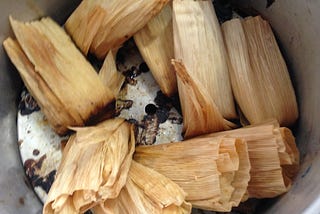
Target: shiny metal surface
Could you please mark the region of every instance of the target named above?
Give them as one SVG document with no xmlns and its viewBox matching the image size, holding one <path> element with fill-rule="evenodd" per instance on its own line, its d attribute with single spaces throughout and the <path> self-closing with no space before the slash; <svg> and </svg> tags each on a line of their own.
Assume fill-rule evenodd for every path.
<svg viewBox="0 0 320 214">
<path fill-rule="evenodd" d="M 274 204 L 267 207 L 265 211 L 269 213 L 320 213 L 320 187 L 319 183 L 320 177 L 320 158 L 318 154 L 320 147 L 320 128 L 319 124 L 320 118 L 320 98 L 319 94 L 320 90 L 320 44 L 319 40 L 320 34 L 320 1 L 314 0 L 276 0 L 270 7 L 266 8 L 267 3 L 272 1 L 258 0 L 239 0 L 240 3 L 251 5 L 270 21 L 283 47 L 292 75 L 295 85 L 300 107 L 300 119 L 296 129 L 297 141 L 302 152 L 302 167 L 295 184 L 289 193 L 285 195 Z M 0 53 L 0 96 L 1 100 L 0 111 L 0 213 L 6 214 L 25 213 L 41 213 L 41 204 L 32 191 L 25 183 L 23 170 L 18 151 L 16 125 L 17 105 L 16 101 L 21 87 L 20 79 L 1 48 Z M 0 5 L 1 16 L 0 21 L 0 42 L 10 34 L 8 19 L 9 13 L 15 17 L 24 20 L 34 19 L 45 14 L 53 16 L 57 20 L 62 22 L 80 0 L 63 1 L 59 0 L 52 1 L 46 0 L 41 1 L 31 0 L 1 0 Z"/>
</svg>

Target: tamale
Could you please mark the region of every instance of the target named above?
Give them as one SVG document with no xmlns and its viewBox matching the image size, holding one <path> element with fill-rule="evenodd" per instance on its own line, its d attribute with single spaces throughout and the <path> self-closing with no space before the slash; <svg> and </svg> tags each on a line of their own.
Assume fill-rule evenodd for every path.
<svg viewBox="0 0 320 214">
<path fill-rule="evenodd" d="M 98 57 L 98 58 L 103 59 L 112 48 L 117 48 L 139 30 L 153 17 L 157 14 L 168 1 L 169 0 L 151 0 L 147 1 L 141 0 L 136 1 L 116 0 L 83 0 L 75 11 L 71 15 L 65 23 L 65 28 L 77 45 L 85 55 L 90 51 Z"/>
<path fill-rule="evenodd" d="M 58 134 L 64 134 L 67 130 L 67 126 L 81 126 L 103 111 L 112 110 L 114 105 L 114 97 L 111 91 L 105 86 L 102 83 L 94 69 L 81 53 L 74 45 L 69 37 L 61 27 L 49 18 L 44 18 L 39 21 L 27 23 L 19 22 L 10 17 L 10 23 L 19 45 L 10 39 L 7 39 L 3 44 L 11 60 L 16 66 L 26 85 L 34 97 L 39 103 L 49 122 Z"/>
<path fill-rule="evenodd" d="M 120 91 L 123 84 L 125 80 L 125 76 L 118 72 L 116 65 L 114 53 L 111 51 L 109 51 L 99 72 L 99 76 L 104 84 L 111 90 L 115 97 L 117 97 L 117 96 Z"/>
<path fill-rule="evenodd" d="M 233 158 L 232 164 L 236 164 L 233 170 L 227 167 L 223 167 L 226 165 L 220 165 L 218 160 L 218 167 L 221 173 L 220 178 L 220 186 L 222 194 L 219 200 L 215 199 L 198 201 L 193 203 L 198 207 L 204 209 L 218 211 L 223 212 L 227 212 L 231 211 L 232 207 L 237 207 L 245 196 L 250 178 L 250 168 L 251 168 L 249 159 L 248 150 L 245 140 L 238 139 L 235 141 L 231 138 L 224 138 L 219 148 L 220 154 L 230 154 Z"/>
<path fill-rule="evenodd" d="M 35 72 L 35 68 L 33 64 L 29 60 L 21 48 L 17 41 L 16 41 L 11 38 L 7 38 L 3 43 L 4 47 L 12 62 L 16 66 L 25 85 L 29 92 L 37 99 L 37 103 L 56 132 L 61 134 L 66 131 L 66 126 L 62 127 L 61 128 L 61 124 L 69 124 L 70 122 L 73 124 L 77 122 L 68 112 L 62 102 L 58 99 L 45 82 L 37 72 Z M 79 122 L 82 123 L 81 119 Z"/>
<path fill-rule="evenodd" d="M 187 192 L 186 200 L 190 201 L 195 200 L 204 200 L 212 198 L 214 199 L 220 197 L 220 190 L 219 177 L 220 173 L 217 166 L 216 161 L 219 157 L 219 147 L 221 140 L 219 139 L 210 140 L 205 138 L 201 138 L 199 139 L 192 139 L 182 142 L 177 142 L 173 143 L 148 146 L 141 146 L 137 147 L 134 156 L 134 160 L 146 166 L 151 168 L 164 175 L 175 182 Z"/>
<path fill-rule="evenodd" d="M 177 92 L 177 86 L 176 77 L 171 64 L 171 59 L 174 59 L 173 40 L 172 17 L 172 9 L 170 5 L 166 5 L 159 14 L 149 21 L 144 28 L 143 28 L 134 35 L 134 40 L 143 58 L 147 64 L 155 79 L 159 85 L 162 92 L 169 97 L 173 95 Z"/>
<path fill-rule="evenodd" d="M 140 164 L 134 161 L 132 161 L 126 185 L 124 187 L 121 191 L 117 199 L 106 201 L 93 209 L 97 214 L 102 213 L 109 213 L 120 214 L 124 213 L 141 214 L 146 214 L 153 213 L 157 214 L 166 213 L 174 213 L 178 214 L 191 213 L 191 204 L 186 202 L 185 200 L 186 193 L 179 186 L 169 179 L 155 171 Z"/>
<path fill-rule="evenodd" d="M 134 138 L 133 127 L 122 119 L 113 119 L 104 122 L 95 127 L 75 128 L 76 134 L 71 136 L 64 150 L 60 166 L 57 173 L 56 178 L 49 192 L 47 201 L 44 206 L 43 213 L 63 213 L 73 209 L 75 213 L 82 213 L 89 209 L 106 200 L 116 198 L 125 184 L 131 163 L 135 142 Z"/>
<path fill-rule="evenodd" d="M 298 109 L 295 95 L 286 64 L 280 51 L 270 25 L 259 16 L 255 17 L 249 17 L 242 21 L 236 19 L 225 22 L 222 26 L 224 37 L 228 52 L 230 61 L 230 76 L 235 97 L 241 109 L 245 116 L 251 124 L 258 123 L 270 118 L 276 118 L 279 122 L 281 126 L 289 126 L 293 124 L 298 117 Z"/>
<path fill-rule="evenodd" d="M 259 97 L 256 86 L 258 84 L 255 79 L 255 75 L 250 63 L 250 57 L 248 49 L 247 44 L 246 38 L 242 27 L 240 19 L 234 19 L 224 22 L 221 26 L 227 50 L 229 63 L 229 68 L 230 78 L 234 96 L 240 108 L 246 119 L 251 122 L 261 121 L 260 117 L 266 114 L 264 112 L 265 107 L 262 101 L 259 101 L 264 97 Z"/>
<path fill-rule="evenodd" d="M 247 127 L 205 135 L 205 137 L 221 137 L 225 136 L 239 138 L 246 140 L 248 148 L 249 157 L 251 165 L 251 169 L 250 174 L 251 178 L 249 182 L 248 191 L 249 197 L 262 198 L 268 198 L 277 196 L 288 191 L 291 185 L 292 181 L 298 170 L 299 166 L 299 153 L 294 142 L 294 138 L 290 130 L 281 128 L 272 124 L 268 125 L 262 125 Z"/>
<path fill-rule="evenodd" d="M 248 154 L 245 142 L 243 140 L 232 138 L 226 138 L 205 137 L 190 139 L 183 142 L 178 142 L 158 145 L 137 147 L 134 157 L 135 160 L 157 171 L 171 179 L 184 189 L 188 195 L 186 198 L 187 201 L 191 202 L 194 207 L 211 210 L 220 211 L 231 211 L 232 206 L 237 206 L 240 202 L 246 192 L 250 175 L 249 176 L 250 166 Z"/>
<path fill-rule="evenodd" d="M 218 131 L 231 129 L 233 124 L 224 119 L 213 101 L 206 91 L 199 87 L 200 83 L 197 79 L 193 79 L 188 73 L 183 63 L 176 60 L 172 60 L 177 76 L 178 87 L 179 93 L 179 97 L 181 105 L 183 117 L 183 132 L 184 138 L 189 138 L 203 134 Z"/>
<path fill-rule="evenodd" d="M 213 101 L 224 118 L 229 119 L 237 117 L 229 78 L 227 60 L 227 56 L 220 27 L 216 17 L 212 2 L 208 0 L 204 1 L 193 1 L 173 0 L 173 24 L 174 46 L 174 55 L 175 59 L 180 60 L 184 63 L 187 70 L 192 79 L 197 79 L 200 84 L 196 86 L 206 91 Z M 198 120 L 198 118 L 193 119 Z"/>
</svg>

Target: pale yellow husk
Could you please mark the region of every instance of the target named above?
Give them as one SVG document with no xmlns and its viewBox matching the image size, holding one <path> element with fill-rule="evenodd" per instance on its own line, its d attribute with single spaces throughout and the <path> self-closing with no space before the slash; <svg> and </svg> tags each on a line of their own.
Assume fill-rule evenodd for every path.
<svg viewBox="0 0 320 214">
<path fill-rule="evenodd" d="M 188 195 L 186 199 L 195 207 L 205 209 L 217 211 L 230 211 L 232 207 L 238 205 L 246 192 L 250 175 L 249 176 L 250 166 L 248 153 L 245 141 L 239 139 L 231 138 L 204 137 L 191 139 L 181 142 L 149 146 L 145 146 L 137 147 L 134 157 L 136 161 L 154 169 L 171 179 L 184 189 Z"/>
<path fill-rule="evenodd" d="M 174 213 L 178 214 L 191 213 L 191 204 L 186 202 L 185 199 L 186 193 L 175 183 L 169 179 L 157 172 L 134 161 L 132 162 L 126 185 L 124 187 L 121 191 L 117 199 L 113 200 L 109 200 L 93 209 L 97 214 L 104 213 L 108 213 L 121 214 L 125 213 L 140 214 L 146 214 L 153 213 L 158 214 L 167 213 L 169 214 Z"/>
<path fill-rule="evenodd" d="M 224 37 L 228 52 L 230 61 L 230 76 L 235 97 L 241 109 L 245 116 L 251 124 L 259 123 L 267 119 L 276 118 L 279 122 L 281 126 L 289 126 L 293 124 L 298 117 L 298 109 L 295 95 L 288 71 L 285 63 L 274 36 L 270 25 L 259 16 L 255 17 L 250 17 L 242 21 L 235 19 L 225 22 L 222 26 Z"/>
<path fill-rule="evenodd" d="M 134 35 L 134 40 L 143 58 L 147 64 L 155 79 L 159 85 L 162 92 L 169 97 L 177 93 L 177 86 L 176 77 L 171 64 L 171 59 L 174 59 L 173 40 L 172 17 L 172 7 L 168 4 L 162 9 L 160 13 L 148 22 L 146 26 L 139 31 Z"/>
<path fill-rule="evenodd" d="M 66 29 L 77 45 L 83 52 L 86 55 L 89 51 L 95 54 L 98 58 L 103 59 L 112 48 L 117 48 L 139 30 L 153 17 L 157 14 L 168 1 L 169 0 L 147 0 L 149 1 L 141 0 L 136 1 L 118 0 L 83 0 L 75 11 L 71 15 L 65 24 Z"/>
<path fill-rule="evenodd" d="M 127 177 L 131 163 L 135 142 L 134 138 L 133 127 L 122 119 L 113 119 L 104 122 L 95 127 L 75 128 L 77 133 L 71 136 L 63 152 L 61 163 L 57 172 L 56 178 L 49 192 L 47 200 L 44 206 L 43 213 L 47 214 L 52 213 L 82 213 L 98 204 L 110 199 L 117 198 L 122 188 L 126 183 Z"/>
<path fill-rule="evenodd" d="M 223 23 L 222 26 L 222 30 L 226 46 L 230 64 L 229 65 L 230 80 L 231 80 L 233 92 L 236 100 L 242 112 L 245 116 L 247 120 L 251 122 L 258 121 L 264 115 L 264 111 L 265 107 L 260 100 L 264 98 L 258 96 L 257 87 L 259 83 L 255 78 L 255 72 L 252 68 L 250 62 L 250 55 L 248 50 L 246 38 L 242 27 L 240 19 L 233 19 Z"/>
<path fill-rule="evenodd" d="M 217 107 L 209 95 L 207 91 L 203 90 L 200 83 L 197 79 L 192 79 L 192 78 L 187 71 L 186 68 L 182 62 L 177 60 L 172 60 L 173 65 L 175 69 L 177 76 L 178 87 L 179 93 L 179 97 L 181 105 L 183 117 L 183 132 L 184 138 L 189 138 L 203 134 L 224 130 L 228 130 L 235 126 L 223 118 Z"/>
<path fill-rule="evenodd" d="M 193 80 L 197 79 L 202 84 L 197 86 L 207 92 L 225 119 L 237 118 L 228 71 L 227 56 L 220 27 L 213 6 L 212 1 L 193 1 L 173 0 L 173 24 L 174 46 L 174 55 L 175 59 L 180 60 L 185 64 L 186 69 Z M 193 119 L 198 120 L 198 118 Z"/>
<path fill-rule="evenodd" d="M 136 148 L 134 159 L 138 162 L 153 169 L 169 178 L 183 188 L 188 193 L 186 200 L 204 200 L 210 198 L 219 198 L 220 196 L 219 172 L 217 166 L 216 161 L 219 157 L 219 151 L 220 139 L 211 140 L 207 139 L 195 139 L 197 140 L 190 139 L 189 141 L 166 144 L 147 146 L 141 146 Z M 199 191 L 199 189 L 205 190 L 207 191 Z"/>
<path fill-rule="evenodd" d="M 21 48 L 17 41 L 16 41 L 11 38 L 7 38 L 3 43 L 3 45 L 12 62 L 16 67 L 19 72 L 22 79 L 29 92 L 36 98 L 38 104 L 45 115 L 47 119 L 51 124 L 55 131 L 59 133 L 64 133 L 66 130 L 66 126 L 62 127 L 61 128 L 61 124 L 67 124 L 71 122 L 73 123 L 77 122 L 68 112 L 63 104 L 56 96 L 41 77 L 35 70 L 34 66 L 29 60 Z"/>
<path fill-rule="evenodd" d="M 223 138 L 222 142 L 219 149 L 220 154 L 227 154 L 232 157 L 233 161 L 231 162 L 234 168 L 228 168 L 226 162 L 222 165 L 219 164 L 219 158 L 218 161 L 218 167 L 221 173 L 220 178 L 221 197 L 217 200 L 218 199 L 213 199 L 198 201 L 192 201 L 193 205 L 202 209 L 210 210 L 222 212 L 230 212 L 232 208 L 238 206 L 244 197 L 247 191 L 248 183 L 250 179 L 250 170 L 251 166 L 250 164 L 248 152 L 247 145 L 245 141 L 241 139 Z"/>
<path fill-rule="evenodd" d="M 110 90 L 105 86 L 102 83 L 94 69 L 72 42 L 70 38 L 59 25 L 49 18 L 44 18 L 39 21 L 24 23 L 17 21 L 10 17 L 10 22 L 14 33 L 21 48 L 12 41 L 4 42 L 4 45 L 12 61 L 17 67 L 22 77 L 32 94 L 39 103 L 47 117 L 49 122 L 59 134 L 64 134 L 67 130 L 67 126 L 79 126 L 83 125 L 91 118 L 105 108 L 113 108 L 114 97 Z M 46 90 L 44 92 L 40 91 L 42 89 Z M 55 116 L 60 119 L 54 119 Z"/>
<path fill-rule="evenodd" d="M 118 72 L 116 65 L 116 63 L 115 54 L 112 52 L 114 51 L 109 51 L 99 72 L 99 76 L 104 84 L 110 89 L 115 97 L 117 97 L 125 80 L 125 76 L 120 73 L 122 72 Z"/>
<path fill-rule="evenodd" d="M 275 197 L 288 191 L 291 186 L 293 178 L 296 176 L 299 168 L 299 153 L 296 146 L 294 138 L 290 130 L 285 128 L 279 128 L 279 125 L 273 125 L 271 121 L 266 124 L 254 126 L 206 135 L 208 137 L 220 137 L 225 136 L 246 139 L 249 155 L 251 165 L 251 169 L 250 173 L 251 177 L 248 188 L 249 197 L 262 198 L 268 198 Z"/>
</svg>

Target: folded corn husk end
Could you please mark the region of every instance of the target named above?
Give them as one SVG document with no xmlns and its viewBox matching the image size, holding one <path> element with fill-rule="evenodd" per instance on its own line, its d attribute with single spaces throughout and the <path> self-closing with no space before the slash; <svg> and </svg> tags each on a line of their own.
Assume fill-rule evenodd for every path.
<svg viewBox="0 0 320 214">
<path fill-rule="evenodd" d="M 218 131 L 231 129 L 230 127 L 232 123 L 225 120 L 222 116 L 215 104 L 210 97 L 207 92 L 202 89 L 202 85 L 198 80 L 191 77 L 188 73 L 184 64 L 181 60 L 176 60 L 174 59 L 171 61 L 175 69 L 177 76 L 179 95 L 182 111 L 184 123 L 183 130 L 185 138 L 189 138 L 203 134 L 214 132 Z"/>
<path fill-rule="evenodd" d="M 152 169 L 142 165 L 134 161 L 132 161 L 126 184 L 122 189 L 120 193 L 116 199 L 106 201 L 93 208 L 94 212 L 98 214 L 101 213 L 135 213 L 139 214 L 160 213 L 182 213 L 184 214 L 191 213 L 191 204 L 185 201 L 186 193 L 175 183 L 161 174 Z"/>
<path fill-rule="evenodd" d="M 118 72 L 116 65 L 115 53 L 113 51 L 109 51 L 99 72 L 99 76 L 104 84 L 111 90 L 115 97 L 117 97 L 121 89 L 121 88 L 125 81 L 125 76 L 120 72 Z"/>
<path fill-rule="evenodd" d="M 247 196 L 253 198 L 269 198 L 276 197 L 286 192 L 290 189 L 293 179 L 297 174 L 299 167 L 299 153 L 293 136 L 290 130 L 286 128 L 279 128 L 279 123 L 273 119 L 257 125 L 253 125 L 243 128 L 209 134 L 207 137 L 220 137 L 225 136 L 245 139 L 247 143 L 251 168 L 250 173 L 250 180 L 248 186 L 248 192 Z"/>
<path fill-rule="evenodd" d="M 64 150 L 60 166 L 57 173 L 56 178 L 49 192 L 47 201 L 44 206 L 43 213 L 70 212 L 67 210 L 72 210 L 76 213 L 84 212 L 102 202 L 108 199 L 113 199 L 118 196 L 123 186 L 125 185 L 131 164 L 132 157 L 134 150 L 135 141 L 133 135 L 133 127 L 122 119 L 113 119 L 104 122 L 95 127 L 75 128 L 76 134 L 71 136 Z"/>
</svg>

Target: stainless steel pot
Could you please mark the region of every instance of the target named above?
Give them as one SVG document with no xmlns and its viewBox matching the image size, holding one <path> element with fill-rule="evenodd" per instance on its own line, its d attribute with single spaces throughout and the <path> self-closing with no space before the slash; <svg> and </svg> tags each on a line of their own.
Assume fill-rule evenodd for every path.
<svg viewBox="0 0 320 214">
<path fill-rule="evenodd" d="M 302 166 L 296 182 L 290 192 L 280 198 L 273 204 L 268 207 L 264 212 L 273 213 L 320 213 L 320 176 L 320 158 L 317 154 L 320 149 L 320 94 L 320 43 L 319 39 L 320 35 L 320 1 L 314 0 L 276 0 L 266 9 L 267 2 L 271 3 L 273 1 L 257 0 L 238 0 L 237 2 L 243 6 L 253 7 L 269 20 L 281 44 L 289 66 L 299 102 L 300 112 L 300 118 L 298 124 L 295 128 L 295 133 L 302 157 Z M 17 73 L 8 60 L 7 56 L 1 47 L 0 52 L 0 96 L 1 100 L 0 111 L 0 207 L 0 213 L 6 214 L 25 213 L 42 213 L 42 206 L 31 189 L 26 184 L 21 162 L 19 157 L 16 126 L 17 102 L 22 83 Z M 0 40 L 2 41 L 8 36 L 12 34 L 9 27 L 8 18 L 9 14 L 22 20 L 30 20 L 45 15 L 49 15 L 62 23 L 81 0 L 66 1 L 58 0 L 53 1 L 19 0 L 1 0 L 0 5 L 1 16 L 0 21 Z"/>
</svg>

